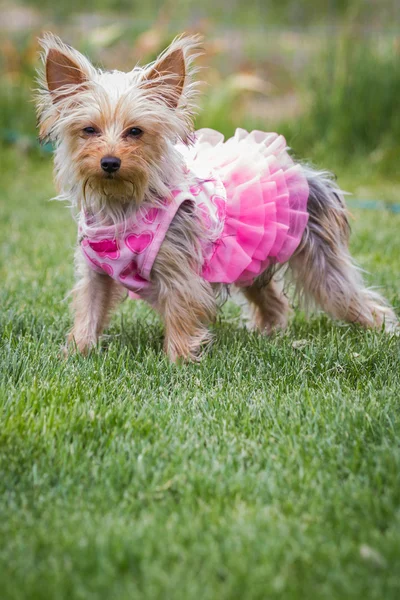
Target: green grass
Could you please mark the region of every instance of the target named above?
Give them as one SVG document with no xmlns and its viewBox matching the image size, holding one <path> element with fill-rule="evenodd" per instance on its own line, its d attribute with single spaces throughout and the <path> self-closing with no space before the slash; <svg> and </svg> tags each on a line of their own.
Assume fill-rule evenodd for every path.
<svg viewBox="0 0 400 600">
<path fill-rule="evenodd" d="M 162 327 L 157 317 L 140 303 L 125 302 L 115 316 L 103 346 L 87 358 L 60 359 L 59 350 L 71 321 L 65 296 L 73 282 L 72 257 L 76 229 L 65 206 L 47 201 L 52 194 L 50 162 L 29 160 L 12 152 L 3 153 L 0 204 L 1 276 L 0 349 L 0 586 L 2 600 L 173 599 L 397 599 L 400 593 L 400 459 L 399 438 L 400 340 L 331 322 L 323 316 L 315 316 L 308 322 L 298 314 L 285 336 L 267 339 L 242 328 L 237 309 L 229 303 L 215 327 L 216 342 L 200 365 L 171 366 L 162 353 Z M 382 287 L 392 302 L 400 304 L 398 241 L 399 217 L 380 212 L 355 212 L 353 250 L 361 265 L 375 274 L 368 280 Z M 304 340 L 304 344 L 294 349 L 294 340 Z"/>
</svg>

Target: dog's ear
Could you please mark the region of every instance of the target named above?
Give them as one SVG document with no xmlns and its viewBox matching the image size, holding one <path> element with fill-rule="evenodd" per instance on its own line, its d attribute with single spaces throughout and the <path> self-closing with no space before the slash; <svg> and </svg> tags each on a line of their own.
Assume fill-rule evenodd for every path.
<svg viewBox="0 0 400 600">
<path fill-rule="evenodd" d="M 199 43 L 201 39 L 199 36 L 183 36 L 174 40 L 170 46 L 158 57 L 156 61 L 145 70 L 143 81 L 143 87 L 149 89 L 149 88 L 170 107 L 175 109 L 178 105 L 181 97 L 185 89 L 190 83 L 190 76 L 193 70 L 189 68 L 194 57 L 193 50 L 199 50 Z M 201 53 L 197 52 L 196 56 Z"/>
<path fill-rule="evenodd" d="M 80 53 L 62 42 L 57 36 L 47 33 L 38 41 L 43 48 L 42 57 L 43 67 L 38 73 L 39 88 L 36 94 L 36 99 L 39 129 L 39 138 L 42 142 L 47 139 L 55 139 L 54 128 L 60 116 L 60 108 L 67 103 L 69 105 L 74 102 L 74 96 L 79 92 L 85 90 L 85 84 L 95 77 L 96 71 L 89 61 Z"/>
<path fill-rule="evenodd" d="M 80 69 L 77 63 L 76 63 L 69 57 L 61 52 L 60 50 L 51 48 L 48 53 L 46 59 L 46 78 L 49 90 L 54 91 L 62 87 L 72 86 L 76 86 L 82 83 L 86 80 L 86 76 Z"/>
<path fill-rule="evenodd" d="M 62 42 L 58 37 L 51 34 L 45 34 L 39 41 L 43 49 L 44 76 L 42 79 L 42 85 L 50 92 L 53 102 L 56 103 L 65 98 L 73 95 L 83 88 L 83 84 L 91 79 L 93 75 L 94 69 L 88 60 L 80 53 Z"/>
<path fill-rule="evenodd" d="M 144 87 L 154 89 L 160 95 L 171 108 L 176 108 L 178 104 L 185 83 L 186 71 L 183 51 L 179 48 L 160 57 L 152 67 L 145 77 L 146 82 Z"/>
</svg>

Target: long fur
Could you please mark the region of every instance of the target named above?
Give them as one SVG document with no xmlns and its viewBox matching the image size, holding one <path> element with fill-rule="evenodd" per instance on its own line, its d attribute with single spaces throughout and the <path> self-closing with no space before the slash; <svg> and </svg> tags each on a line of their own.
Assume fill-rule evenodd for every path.
<svg viewBox="0 0 400 600">
<path fill-rule="evenodd" d="M 136 65 L 129 73 L 101 71 L 93 66 L 85 57 L 53 35 L 47 33 L 41 40 L 43 48 L 43 69 L 39 76 L 37 101 L 40 136 L 55 143 L 55 177 L 60 199 L 69 201 L 78 219 L 93 214 L 98 224 L 111 225 L 123 222 L 137 211 L 159 202 L 179 180 L 183 158 L 176 148 L 177 142 L 190 143 L 198 88 L 192 77 L 196 70 L 192 61 L 200 52 L 198 36 L 180 36 L 154 62 L 144 67 Z M 294 284 L 297 295 L 307 309 L 314 304 L 336 318 L 370 327 L 394 330 L 399 326 L 394 312 L 378 293 L 365 287 L 360 270 L 351 258 L 348 247 L 350 231 L 343 194 L 329 173 L 303 165 L 310 192 L 308 203 L 309 220 L 300 245 L 287 265 L 272 265 L 243 291 L 254 310 L 258 328 L 268 334 L 287 325 L 290 305 L 277 279 L 282 269 Z M 171 359 L 197 359 L 202 346 L 212 338 L 207 327 L 216 316 L 218 297 L 222 297 L 225 286 L 208 284 L 201 276 L 202 259 L 201 240 L 205 233 L 190 202 L 182 204 L 167 233 L 152 269 L 152 288 L 146 298 L 162 315 L 165 323 L 165 349 Z M 122 287 L 107 276 L 92 271 L 82 260 L 78 246 L 77 259 L 77 283 L 73 291 L 74 325 L 69 337 L 69 347 L 86 353 L 97 341 L 107 323 L 110 313 L 125 293 Z M 100 166 L 101 157 L 118 155 L 122 164 L 117 173 L 106 177 Z M 129 134 L 133 127 L 141 129 L 140 143 Z"/>
<path fill-rule="evenodd" d="M 350 233 L 347 211 L 342 190 L 338 187 L 331 174 L 325 171 L 317 171 L 304 165 L 310 192 L 308 202 L 309 220 L 300 245 L 289 263 L 298 295 L 307 309 L 314 303 L 335 318 L 360 324 L 366 327 L 375 327 L 380 328 L 385 324 L 387 330 L 391 331 L 397 327 L 398 319 L 384 298 L 377 292 L 366 287 L 360 269 L 355 263 L 351 256 L 348 248 Z"/>
<path fill-rule="evenodd" d="M 206 282 L 201 275 L 202 257 L 200 241 L 204 233 L 194 211 L 194 207 L 189 203 L 184 203 L 172 222 L 153 266 L 152 274 L 154 281 L 153 297 L 149 298 L 150 302 L 158 309 L 164 318 L 165 326 L 165 350 L 172 360 L 179 358 L 195 360 L 199 355 L 199 349 L 205 344 L 211 341 L 211 335 L 207 326 L 215 319 L 217 306 L 215 293 L 210 283 Z"/>
</svg>

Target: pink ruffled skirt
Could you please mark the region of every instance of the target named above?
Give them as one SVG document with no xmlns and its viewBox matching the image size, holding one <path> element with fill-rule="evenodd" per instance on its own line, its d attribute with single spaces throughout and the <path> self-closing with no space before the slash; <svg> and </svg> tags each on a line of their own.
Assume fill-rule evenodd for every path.
<svg viewBox="0 0 400 600">
<path fill-rule="evenodd" d="M 193 162 L 211 167 L 224 184 L 227 195 L 226 214 L 222 233 L 214 243 L 210 255 L 205 257 L 203 276 L 207 281 L 247 286 L 271 264 L 286 262 L 299 245 L 308 220 L 307 205 L 309 193 L 308 183 L 301 165 L 295 164 L 289 155 L 284 137 L 277 134 L 258 131 L 249 132 L 238 128 L 234 136 L 225 142 L 221 133 L 204 128 L 196 133 Z"/>
</svg>

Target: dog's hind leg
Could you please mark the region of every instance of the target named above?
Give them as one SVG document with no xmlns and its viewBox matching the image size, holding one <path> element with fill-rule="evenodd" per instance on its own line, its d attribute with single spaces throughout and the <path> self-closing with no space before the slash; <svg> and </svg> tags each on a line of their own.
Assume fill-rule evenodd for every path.
<svg viewBox="0 0 400 600">
<path fill-rule="evenodd" d="M 297 290 L 307 303 L 311 301 L 335 318 L 373 328 L 380 328 L 385 324 L 386 331 L 394 330 L 399 324 L 394 312 L 382 296 L 366 287 L 359 269 L 354 263 L 348 248 L 350 230 L 341 191 L 326 173 L 319 173 L 306 168 L 306 172 L 310 190 L 308 205 L 309 221 L 300 246 L 289 262 Z"/>
<path fill-rule="evenodd" d="M 262 276 L 250 286 L 241 290 L 253 309 L 254 313 L 255 324 L 260 331 L 265 333 L 270 334 L 277 330 L 286 328 L 290 311 L 289 303 L 278 282 L 271 278 L 267 283 L 263 283 Z"/>
</svg>

